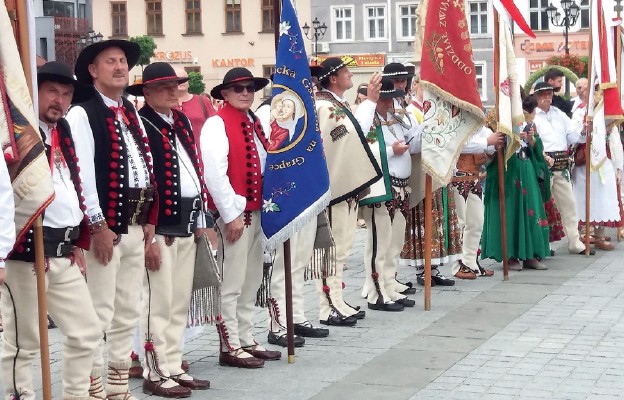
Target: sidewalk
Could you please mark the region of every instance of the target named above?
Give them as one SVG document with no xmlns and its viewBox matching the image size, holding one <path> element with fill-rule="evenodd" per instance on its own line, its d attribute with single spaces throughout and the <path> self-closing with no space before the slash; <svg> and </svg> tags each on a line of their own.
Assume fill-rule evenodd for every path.
<svg viewBox="0 0 624 400">
<path fill-rule="evenodd" d="M 352 328 L 332 328 L 328 339 L 306 339 L 306 346 L 296 350 L 296 363 L 287 364 L 285 348 L 282 361 L 266 363 L 265 368 L 251 371 L 218 366 L 218 341 L 214 326 L 205 327 L 204 333 L 187 343 L 184 356 L 191 364 L 191 375 L 212 381 L 212 390 L 193 393 L 194 399 L 266 399 L 277 400 L 354 398 L 361 399 L 505 399 L 509 398 L 590 399 L 615 398 L 624 391 L 624 347 L 620 343 L 624 336 L 624 274 L 621 270 L 624 245 L 618 245 L 614 252 L 601 252 L 590 258 L 568 254 L 562 248 L 554 258 L 545 260 L 550 270 L 510 272 L 510 281 L 502 282 L 502 265 L 492 265 L 497 274 L 491 278 L 479 278 L 475 281 L 458 281 L 456 286 L 447 288 L 433 287 L 432 312 L 423 312 L 423 292 L 415 294 L 416 307 L 399 313 L 367 312 L 367 317 Z M 345 273 L 345 298 L 351 304 L 367 307 L 359 295 L 364 276 L 363 268 L 364 230 L 359 230 L 348 269 Z M 54 398 L 60 398 L 61 338 L 58 330 L 50 330 L 53 390 Z M 314 285 L 310 282 L 305 285 L 306 316 L 318 324 L 318 299 Z M 266 312 L 260 309 L 257 314 L 256 339 L 266 345 L 267 325 Z M 406 267 L 399 270 L 401 280 L 416 282 L 414 270 Z M 133 395 L 140 399 L 147 398 L 141 391 L 141 380 L 132 380 Z M 39 370 L 37 365 L 34 376 L 40 387 Z M 448 274 L 451 266 L 444 266 L 441 271 Z"/>
</svg>

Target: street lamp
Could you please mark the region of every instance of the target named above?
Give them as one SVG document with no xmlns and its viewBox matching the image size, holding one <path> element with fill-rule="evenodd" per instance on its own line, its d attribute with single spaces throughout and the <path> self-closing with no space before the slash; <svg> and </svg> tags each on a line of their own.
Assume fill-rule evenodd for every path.
<svg viewBox="0 0 624 400">
<path fill-rule="evenodd" d="M 318 40 L 323 38 L 323 37 L 326 32 L 327 28 L 326 24 L 319 21 L 316 16 L 312 23 L 312 28 L 306 22 L 302 28 L 307 38 L 314 41 L 314 57 L 317 58 L 318 54 Z M 309 37 L 310 29 L 313 29 L 312 36 Z"/>
<path fill-rule="evenodd" d="M 580 7 L 576 4 L 575 0 L 561 0 L 561 6 L 564 13 L 563 16 L 557 8 L 551 3 L 545 10 L 549 19 L 554 26 L 560 27 L 564 27 L 565 49 L 565 55 L 569 56 L 568 36 L 570 27 L 575 25 L 580 13 Z M 569 95 L 569 82 L 566 78 L 566 87 L 565 91 L 566 95 Z"/>
<path fill-rule="evenodd" d="M 96 34 L 92 29 L 85 34 L 80 36 L 77 43 L 78 44 L 79 52 L 91 44 L 96 43 L 102 40 L 103 36 L 100 32 Z"/>
</svg>

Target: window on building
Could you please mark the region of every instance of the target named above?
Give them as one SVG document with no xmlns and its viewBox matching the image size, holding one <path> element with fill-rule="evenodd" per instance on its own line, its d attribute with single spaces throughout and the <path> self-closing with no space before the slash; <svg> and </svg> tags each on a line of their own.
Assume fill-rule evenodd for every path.
<svg viewBox="0 0 624 400">
<path fill-rule="evenodd" d="M 478 1 L 469 1 L 469 10 L 470 32 L 472 34 L 479 34 L 483 35 L 488 33 L 488 2 L 480 0 Z"/>
<path fill-rule="evenodd" d="M 116 2 L 111 2 L 112 33 L 112 36 L 127 36 L 127 14 L 126 1 L 118 1 Z"/>
<path fill-rule="evenodd" d="M 486 65 L 483 61 L 483 63 L 475 63 L 475 72 L 478 90 L 482 100 L 487 100 L 487 93 L 485 85 L 486 79 Z"/>
<path fill-rule="evenodd" d="M 353 40 L 353 7 L 334 7 L 332 15 L 333 19 L 333 28 L 335 39 L 340 41 Z"/>
<path fill-rule="evenodd" d="M 74 2 L 45 0 L 43 2 L 43 16 L 69 17 L 74 18 L 76 17 L 74 9 Z"/>
<path fill-rule="evenodd" d="M 272 32 L 274 29 L 273 13 L 274 9 L 273 0 L 262 0 L 261 3 L 262 25 L 262 31 L 267 32 Z"/>
<path fill-rule="evenodd" d="M 39 38 L 40 44 L 40 56 L 45 59 L 47 60 L 48 58 L 48 43 L 47 38 Z"/>
<path fill-rule="evenodd" d="M 386 15 L 384 6 L 370 6 L 365 8 L 365 18 L 366 24 L 365 37 L 368 39 L 382 39 L 386 38 Z"/>
<path fill-rule="evenodd" d="M 590 1 L 588 0 L 581 0 L 580 3 L 580 26 L 582 29 L 589 28 L 590 26 Z"/>
<path fill-rule="evenodd" d="M 397 35 L 399 39 L 407 39 L 414 40 L 416 33 L 416 14 L 417 4 L 408 4 L 404 5 L 399 5 L 398 11 L 399 27 L 398 35 Z"/>
<path fill-rule="evenodd" d="M 265 78 L 270 79 L 271 75 L 275 72 L 275 65 L 264 65 L 262 66 L 263 76 Z M 272 94 L 272 85 L 267 85 L 263 90 L 263 97 L 266 98 L 270 97 Z"/>
<path fill-rule="evenodd" d="M 201 20 L 201 0 L 185 0 L 186 6 L 185 12 L 186 16 L 186 34 L 202 33 Z"/>
<path fill-rule="evenodd" d="M 77 17 L 80 18 L 85 19 L 86 17 L 86 4 L 78 4 L 78 13 Z"/>
<path fill-rule="evenodd" d="M 225 0 L 226 27 L 226 32 L 242 32 L 241 13 L 241 0 Z"/>
<path fill-rule="evenodd" d="M 146 0 L 147 31 L 147 35 L 162 35 L 163 33 L 162 5 L 162 0 Z"/>
<path fill-rule="evenodd" d="M 543 31 L 549 30 L 549 20 L 547 14 L 545 10 L 549 5 L 549 0 L 529 0 L 529 18 L 530 26 L 532 30 Z"/>
</svg>

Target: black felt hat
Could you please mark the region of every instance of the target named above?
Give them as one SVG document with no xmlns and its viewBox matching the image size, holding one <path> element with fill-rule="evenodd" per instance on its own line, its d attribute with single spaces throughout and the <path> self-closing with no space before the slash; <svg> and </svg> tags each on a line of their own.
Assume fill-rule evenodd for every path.
<svg viewBox="0 0 624 400">
<path fill-rule="evenodd" d="M 139 60 L 140 54 L 140 46 L 136 43 L 125 40 L 112 39 L 91 44 L 81 51 L 76 62 L 75 70 L 75 74 L 77 78 L 81 83 L 92 84 L 93 80 L 88 68 L 93 62 L 99 53 L 108 48 L 113 47 L 117 47 L 122 49 L 126 56 L 129 70 L 133 68 Z"/>
<path fill-rule="evenodd" d="M 554 92 L 554 88 L 549 84 L 546 82 L 540 82 L 535 85 L 533 94 L 534 93 L 537 93 L 543 91 L 545 91 L 549 90 Z"/>
<path fill-rule="evenodd" d="M 323 71 L 323 67 L 319 65 L 309 65 L 311 76 L 319 78 L 321 75 Z"/>
<path fill-rule="evenodd" d="M 405 92 L 399 89 L 395 89 L 394 83 L 390 77 L 382 77 L 380 93 L 380 98 L 388 99 L 405 96 Z"/>
<path fill-rule="evenodd" d="M 402 78 L 406 79 L 415 75 L 409 72 L 407 68 L 403 64 L 399 63 L 389 63 L 384 67 L 383 71 L 382 76 L 391 78 L 392 79 L 398 78 Z"/>
<path fill-rule="evenodd" d="M 319 82 L 322 82 L 326 80 L 331 76 L 336 74 L 338 70 L 349 65 L 353 58 L 342 57 L 344 58 L 333 57 L 329 57 L 321 63 L 322 71 L 319 77 Z"/>
<path fill-rule="evenodd" d="M 72 100 L 72 103 L 82 102 L 88 100 L 95 93 L 89 87 L 77 81 L 72 73 L 70 68 L 65 64 L 57 61 L 51 61 L 40 67 L 37 72 L 37 81 L 38 87 L 43 83 L 47 81 L 50 82 L 57 82 L 63 84 L 71 84 L 74 88 L 74 92 Z"/>
<path fill-rule="evenodd" d="M 147 85 L 154 83 L 165 82 L 175 82 L 179 84 L 186 82 L 191 78 L 185 77 L 178 77 L 171 65 L 165 62 L 156 62 L 146 66 L 143 72 L 141 83 L 137 83 L 129 86 L 126 88 L 126 92 L 135 96 L 143 96 L 143 88 Z"/>
<path fill-rule="evenodd" d="M 210 93 L 211 97 L 215 98 L 219 100 L 225 100 L 221 94 L 221 91 L 227 88 L 234 83 L 246 81 L 253 81 L 255 85 L 255 92 L 259 91 L 269 84 L 269 79 L 258 77 L 254 77 L 252 73 L 247 69 L 243 67 L 237 67 L 228 71 L 225 75 L 222 83 L 213 88 Z"/>
</svg>

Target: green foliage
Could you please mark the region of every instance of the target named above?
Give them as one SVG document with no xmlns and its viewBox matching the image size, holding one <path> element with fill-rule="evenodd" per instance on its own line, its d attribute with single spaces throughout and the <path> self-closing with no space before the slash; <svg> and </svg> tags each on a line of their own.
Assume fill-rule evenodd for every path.
<svg viewBox="0 0 624 400">
<path fill-rule="evenodd" d="M 564 67 L 570 70 L 580 77 L 583 77 L 584 72 L 586 78 L 587 64 L 587 56 L 584 61 L 580 56 L 572 55 L 553 56 L 549 57 L 545 62 L 549 65 L 559 66 Z"/>
<path fill-rule="evenodd" d="M 584 68 L 582 72 L 579 76 L 579 78 L 586 78 L 588 77 L 589 61 L 589 57 L 587 56 L 583 56 L 579 58 L 584 64 Z"/>
<path fill-rule="evenodd" d="M 196 72 L 189 72 L 188 75 L 189 79 L 188 84 L 189 82 L 189 90 L 188 88 L 189 93 L 199 95 L 205 92 L 206 85 L 203 81 L 203 74 Z"/>
<path fill-rule="evenodd" d="M 131 37 L 129 40 L 136 43 L 140 46 L 140 55 L 138 63 L 142 67 L 151 64 L 151 59 L 154 55 L 154 51 L 157 47 L 155 42 L 153 38 L 149 36 L 144 35 L 140 36 Z"/>
<path fill-rule="evenodd" d="M 549 69 L 555 68 L 561 71 L 570 82 L 574 85 L 579 78 L 576 74 L 569 69 L 561 66 L 555 65 L 547 65 L 542 68 L 532 73 L 528 78 L 526 83 L 524 87 L 526 93 L 529 94 L 533 86 L 536 81 L 544 76 Z"/>
</svg>

